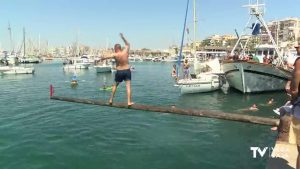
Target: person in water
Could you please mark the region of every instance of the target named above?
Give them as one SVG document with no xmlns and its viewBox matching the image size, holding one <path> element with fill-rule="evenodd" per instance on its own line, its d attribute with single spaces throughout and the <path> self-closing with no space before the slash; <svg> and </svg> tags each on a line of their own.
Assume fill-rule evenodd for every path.
<svg viewBox="0 0 300 169">
<path fill-rule="evenodd" d="M 272 97 L 268 102 L 268 103 L 266 104 L 271 105 L 274 103 L 274 99 Z"/>
<path fill-rule="evenodd" d="M 125 81 L 126 85 L 127 93 L 127 98 L 128 106 L 130 106 L 134 104 L 131 99 L 131 72 L 130 67 L 128 61 L 130 46 L 129 42 L 126 40 L 122 33 L 120 33 L 120 36 L 122 40 L 123 40 L 125 44 L 125 47 L 122 51 L 122 48 L 120 44 L 115 44 L 114 49 L 114 53 L 108 55 L 103 57 L 102 58 L 101 60 L 111 59 L 115 59 L 116 61 L 116 68 L 117 70 L 115 74 L 115 84 L 113 85 L 112 92 L 111 96 L 109 100 L 109 104 L 113 105 L 113 100 L 118 86 L 121 82 Z"/>
<path fill-rule="evenodd" d="M 256 104 L 254 104 L 248 109 L 251 111 L 258 111 L 259 110 Z"/>
<path fill-rule="evenodd" d="M 183 66 L 184 79 L 188 79 L 189 77 L 190 71 L 189 73 L 189 68 L 190 66 L 187 59 L 185 59 Z"/>
<path fill-rule="evenodd" d="M 71 83 L 73 84 L 77 84 L 78 82 L 77 75 L 74 73 L 72 77 L 72 79 Z"/>
</svg>

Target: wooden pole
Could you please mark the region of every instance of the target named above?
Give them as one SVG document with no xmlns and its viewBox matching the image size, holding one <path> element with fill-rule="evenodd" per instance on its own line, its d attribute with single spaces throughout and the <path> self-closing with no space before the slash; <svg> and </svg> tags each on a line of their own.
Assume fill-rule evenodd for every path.
<svg viewBox="0 0 300 169">
<path fill-rule="evenodd" d="M 51 96 L 50 99 L 55 100 L 70 102 L 86 104 L 105 106 L 117 108 L 129 109 L 147 111 L 165 113 L 184 115 L 202 117 L 221 119 L 225 120 L 242 122 L 249 123 L 264 125 L 273 126 L 278 126 L 279 124 L 279 120 L 277 119 L 268 118 L 253 116 L 238 114 L 230 113 L 218 112 L 208 111 L 189 109 L 178 108 L 174 106 L 170 107 L 153 106 L 149 105 L 145 105 L 135 104 L 129 107 L 126 103 L 115 103 L 111 105 L 106 102 L 98 100 L 82 99 L 65 97 L 55 96 Z"/>
</svg>

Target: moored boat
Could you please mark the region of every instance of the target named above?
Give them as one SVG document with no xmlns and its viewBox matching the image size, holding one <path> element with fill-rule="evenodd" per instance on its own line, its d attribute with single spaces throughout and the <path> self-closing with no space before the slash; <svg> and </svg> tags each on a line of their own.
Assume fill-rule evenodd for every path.
<svg viewBox="0 0 300 169">
<path fill-rule="evenodd" d="M 250 17 L 248 23 L 244 29 L 249 31 L 243 33 L 239 38 L 232 51 L 230 56 L 233 56 L 233 60 L 225 61 L 223 63 L 223 69 L 230 86 L 244 93 L 253 93 L 270 91 L 283 90 L 285 87 L 285 85 L 291 75 L 291 71 L 287 70 L 283 68 L 283 57 L 279 50 L 271 33 L 263 18 L 265 8 L 263 4 L 254 3 L 256 4 L 250 4 L 246 7 L 250 7 Z M 251 37 L 256 37 L 260 35 L 260 30 L 262 26 L 265 30 L 272 43 L 271 45 L 267 44 L 261 45 L 257 45 L 256 50 L 255 57 L 250 53 L 246 52 L 248 43 Z M 237 53 L 236 49 L 238 46 L 242 46 L 242 49 L 240 53 Z M 252 26 L 249 27 L 252 21 L 254 22 Z M 250 34 L 253 36 L 246 36 Z M 252 20 L 255 18 L 255 21 Z"/>
<path fill-rule="evenodd" d="M 216 91 L 216 90 L 220 89 L 220 83 L 219 76 L 214 74 L 210 74 L 210 73 L 208 74 L 200 74 L 196 77 L 198 78 L 186 79 L 182 79 L 177 82 L 177 85 L 180 89 L 181 94 L 186 94 L 199 93 Z"/>
<path fill-rule="evenodd" d="M 68 60 L 66 64 L 64 65 L 64 69 L 88 69 L 91 64 L 88 62 L 89 61 L 83 58 L 74 58 L 69 60 Z"/>
<path fill-rule="evenodd" d="M 10 69 L 2 72 L 2 74 L 11 75 L 16 74 L 14 75 L 19 74 L 33 74 L 35 70 L 34 69 L 34 68 L 18 67 L 10 67 Z"/>
<path fill-rule="evenodd" d="M 244 93 L 262 92 L 269 91 L 283 90 L 291 72 L 282 68 L 273 66 L 272 65 L 252 62 L 242 61 L 224 61 L 223 65 L 223 69 L 230 86 Z"/>
</svg>

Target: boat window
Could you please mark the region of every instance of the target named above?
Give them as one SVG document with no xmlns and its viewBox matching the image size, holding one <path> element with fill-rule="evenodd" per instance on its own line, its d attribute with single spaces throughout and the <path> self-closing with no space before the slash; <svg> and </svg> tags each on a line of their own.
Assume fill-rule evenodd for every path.
<svg viewBox="0 0 300 169">
<path fill-rule="evenodd" d="M 258 55 L 262 55 L 262 51 L 259 50 L 257 53 Z"/>
<path fill-rule="evenodd" d="M 266 50 L 264 51 L 263 52 L 264 57 L 266 55 L 268 55 L 268 51 Z"/>
<path fill-rule="evenodd" d="M 272 49 L 269 53 L 269 55 L 274 55 L 274 51 Z"/>
</svg>

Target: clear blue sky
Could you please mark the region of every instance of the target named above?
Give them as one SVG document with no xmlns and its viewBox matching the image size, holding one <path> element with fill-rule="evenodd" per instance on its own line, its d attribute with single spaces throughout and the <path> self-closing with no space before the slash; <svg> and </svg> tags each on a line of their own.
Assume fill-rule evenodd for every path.
<svg viewBox="0 0 300 169">
<path fill-rule="evenodd" d="M 21 43 L 23 25 L 25 26 L 27 34 L 31 39 L 37 40 L 40 33 L 42 41 L 49 40 L 50 46 L 55 46 L 68 45 L 75 41 L 77 32 L 79 32 L 79 37 L 80 43 L 89 45 L 93 47 L 105 47 L 107 39 L 110 45 L 117 42 L 121 42 L 118 36 L 118 32 L 123 32 L 130 41 L 133 48 L 142 48 L 163 49 L 173 44 L 179 44 L 183 25 L 186 0 L 0 0 L 0 42 L 3 48 L 8 48 L 8 22 L 10 22 L 12 27 L 14 40 L 17 44 Z M 234 29 L 237 28 L 240 32 L 248 18 L 247 9 L 240 7 L 248 2 L 248 0 L 197 0 L 197 4 L 199 20 L 198 39 L 202 39 L 213 34 L 234 34 Z M 266 0 L 267 8 L 266 19 L 267 21 L 278 18 L 283 18 L 291 16 L 300 17 L 300 13 L 299 0 Z M 188 23 L 192 32 L 192 11 L 190 9 Z M 190 6 L 192 7 L 192 0 Z"/>
</svg>

